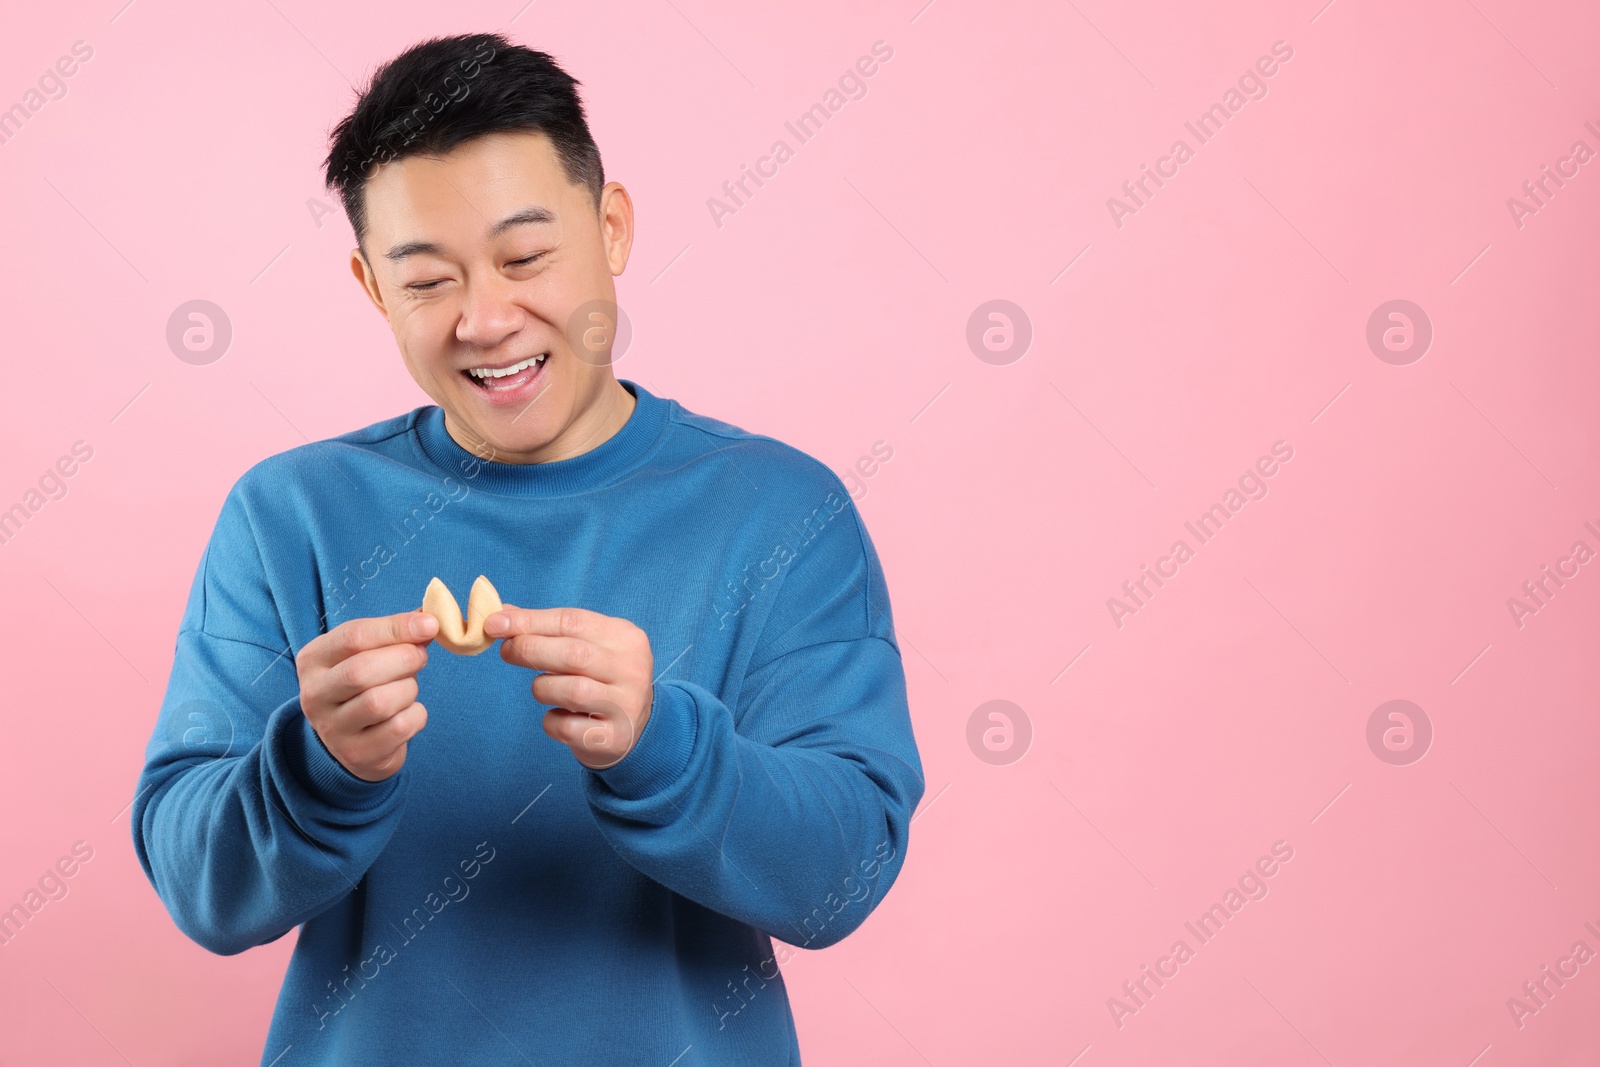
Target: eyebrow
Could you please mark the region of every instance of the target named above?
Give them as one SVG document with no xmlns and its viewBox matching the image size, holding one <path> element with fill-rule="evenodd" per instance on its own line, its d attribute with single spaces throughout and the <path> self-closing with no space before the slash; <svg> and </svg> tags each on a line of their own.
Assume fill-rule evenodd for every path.
<svg viewBox="0 0 1600 1067">
<path fill-rule="evenodd" d="M 491 238 L 498 237 L 508 230 L 516 226 L 530 224 L 548 224 L 556 221 L 554 213 L 543 207 L 534 206 L 525 208 L 505 217 L 491 227 L 489 234 Z M 384 253 L 384 258 L 395 263 L 415 254 L 443 254 L 440 246 L 430 241 L 411 241 L 395 245 Z"/>
</svg>

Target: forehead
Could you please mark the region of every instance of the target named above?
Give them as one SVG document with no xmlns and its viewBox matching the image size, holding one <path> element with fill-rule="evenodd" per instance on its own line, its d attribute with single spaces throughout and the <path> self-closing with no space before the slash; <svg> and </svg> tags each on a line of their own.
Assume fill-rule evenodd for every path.
<svg viewBox="0 0 1600 1067">
<path fill-rule="evenodd" d="M 568 181 L 551 140 L 541 132 L 495 133 L 464 142 L 443 155 L 409 156 L 382 164 L 363 187 L 368 226 L 375 248 L 385 249 L 396 240 L 427 240 L 442 243 L 450 236 L 439 228 L 489 237 L 490 226 L 512 214 L 534 206 L 549 214 L 553 225 L 571 210 L 582 185 Z"/>
</svg>

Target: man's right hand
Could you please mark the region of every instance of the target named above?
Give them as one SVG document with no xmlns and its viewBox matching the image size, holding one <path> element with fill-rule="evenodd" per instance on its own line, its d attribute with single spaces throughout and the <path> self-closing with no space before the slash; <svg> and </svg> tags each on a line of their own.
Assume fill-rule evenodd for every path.
<svg viewBox="0 0 1600 1067">
<path fill-rule="evenodd" d="M 367 781 L 381 781 L 398 772 L 405 761 L 407 742 L 426 725 L 427 710 L 415 699 L 419 692 L 416 674 L 428 661 L 427 645 L 437 633 L 438 621 L 422 611 L 411 611 L 384 617 L 351 619 L 312 640 L 295 657 L 302 711 L 330 753 L 352 774 Z"/>
</svg>

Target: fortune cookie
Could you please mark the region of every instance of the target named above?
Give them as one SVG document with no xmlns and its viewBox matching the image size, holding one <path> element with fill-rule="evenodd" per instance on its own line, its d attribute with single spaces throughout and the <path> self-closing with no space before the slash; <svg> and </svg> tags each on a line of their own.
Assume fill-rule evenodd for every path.
<svg viewBox="0 0 1600 1067">
<path fill-rule="evenodd" d="M 483 624 L 487 616 L 501 610 L 502 602 L 494 587 L 485 576 L 479 575 L 471 588 L 465 625 L 455 597 L 439 577 L 432 578 L 424 594 L 421 610 L 433 616 L 440 624 L 435 640 L 449 651 L 462 655 L 475 655 L 489 648 L 494 639 L 484 633 Z"/>
</svg>

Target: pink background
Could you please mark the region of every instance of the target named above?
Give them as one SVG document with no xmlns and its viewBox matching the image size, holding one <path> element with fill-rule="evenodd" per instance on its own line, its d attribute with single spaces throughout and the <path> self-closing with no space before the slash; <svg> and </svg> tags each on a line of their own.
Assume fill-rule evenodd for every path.
<svg viewBox="0 0 1600 1067">
<path fill-rule="evenodd" d="M 18 502 L 78 439 L 94 454 L 0 551 L 8 728 L 0 752 L 0 909 L 12 905 L 79 839 L 95 856 L 0 954 L 0 1062 L 80 1064 L 255 1063 L 293 938 L 232 958 L 212 957 L 179 934 L 135 863 L 127 814 L 194 568 L 228 486 L 256 459 L 427 403 L 344 264 L 352 239 L 341 211 L 318 221 L 325 136 L 374 65 L 428 35 L 498 29 L 555 55 L 582 82 L 608 176 L 630 187 L 640 220 L 632 265 L 617 287 L 636 334 L 617 371 L 695 410 L 792 442 L 844 474 L 879 441 L 894 449 L 858 498 L 890 583 L 928 785 L 900 882 L 859 933 L 786 965 L 807 1064 L 1579 1064 L 1600 1057 L 1600 963 L 1590 962 L 1520 1028 L 1506 1002 L 1600 926 L 1600 784 L 1596 698 L 1600 566 L 1590 563 L 1519 629 L 1506 602 L 1600 523 L 1594 443 L 1600 162 L 1591 161 L 1519 228 L 1506 202 L 1600 125 L 1593 5 L 1502 1 L 1177 4 L 804 3 L 780 9 L 716 0 L 607 4 L 358 5 L 97 0 L 17 6 L 0 41 L 0 106 L 10 106 L 78 39 L 94 54 L 0 151 L 7 345 L 0 437 L 0 510 Z M 1294 459 L 1120 629 L 1106 604 L 1195 519 L 1280 439 Z M 735 214 L 715 223 L 705 202 L 758 157 L 878 39 L 894 57 Z M 199 367 L 176 359 L 163 336 L 172 310 L 199 297 L 221 305 L 235 332 L 224 358 Z M 965 339 L 969 315 L 993 298 L 1015 302 L 1032 321 L 1032 346 L 1007 366 L 979 360 Z M 1368 316 L 1394 298 L 1422 306 L 1435 335 L 1420 361 L 1391 366 L 1366 344 Z M 1419 704 L 1435 733 L 1422 760 L 1392 766 L 1367 745 L 1367 719 L 1391 698 Z M 967 742 L 974 709 L 999 698 L 1021 707 L 1033 736 L 1020 760 L 986 763 Z M 1209 945 L 1184 930 L 1279 840 L 1295 853 Z M 1294 54 L 1207 145 L 1183 129 L 1281 39 Z M 1196 154 L 1120 228 L 1105 203 L 1182 136 Z M 1195 956 L 1119 1028 L 1106 1002 L 1182 937 Z"/>
</svg>

